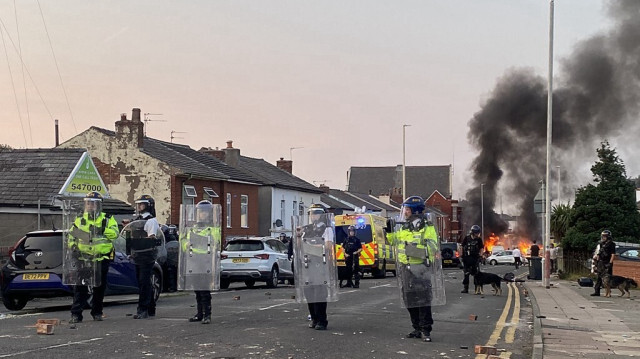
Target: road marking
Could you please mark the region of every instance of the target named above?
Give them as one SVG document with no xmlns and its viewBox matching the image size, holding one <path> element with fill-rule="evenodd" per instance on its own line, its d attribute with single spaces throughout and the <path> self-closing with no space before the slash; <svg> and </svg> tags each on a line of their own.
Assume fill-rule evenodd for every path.
<svg viewBox="0 0 640 359">
<path fill-rule="evenodd" d="M 391 284 L 385 284 L 381 285 L 370 287 L 372 289 L 374 288 L 387 287 L 391 286 Z"/>
<path fill-rule="evenodd" d="M 36 312 L 38 313 L 33 313 L 17 314 L 13 314 L 9 313 L 0 315 L 0 320 L 2 320 L 14 318 L 19 318 L 31 316 L 37 316 L 43 314 L 45 314 L 41 312 Z"/>
<path fill-rule="evenodd" d="M 70 342 L 62 344 L 54 345 L 42 348 L 29 350 L 24 351 L 20 352 L 11 353 L 11 354 L 0 355 L 0 358 L 12 357 L 13 356 L 21 355 L 33 352 L 40 351 L 75 345 L 88 343 L 99 340 L 101 340 L 104 338 L 93 338 L 91 339 L 74 342 Z"/>
<path fill-rule="evenodd" d="M 510 324 L 512 325 L 508 329 L 505 336 L 505 343 L 510 344 L 514 342 L 515 334 L 516 329 L 519 322 L 520 304 L 520 297 L 519 292 L 517 288 L 513 283 L 509 283 L 510 288 L 512 286 L 514 290 L 515 296 L 514 294 L 515 303 L 513 312 Z"/>
<path fill-rule="evenodd" d="M 497 344 L 498 339 L 499 339 L 506 322 L 506 319 L 510 310 L 512 300 L 513 290 L 511 286 L 508 286 L 508 295 L 506 303 L 501 315 L 498 320 L 495 328 L 493 332 L 485 346 L 493 346 Z M 488 357 L 483 354 L 478 354 L 475 359 L 482 359 Z"/>
<path fill-rule="evenodd" d="M 287 303 L 282 303 L 266 307 L 263 308 L 259 308 L 260 311 L 270 309 L 276 307 L 277 307 L 294 303 L 295 302 L 285 302 Z"/>
</svg>

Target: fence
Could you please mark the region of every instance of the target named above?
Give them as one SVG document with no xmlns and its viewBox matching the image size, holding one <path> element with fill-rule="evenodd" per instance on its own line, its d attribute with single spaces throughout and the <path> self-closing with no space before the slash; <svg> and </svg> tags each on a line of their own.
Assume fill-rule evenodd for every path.
<svg viewBox="0 0 640 359">
<path fill-rule="evenodd" d="M 566 274 L 571 275 L 575 275 L 588 276 L 591 272 L 592 254 L 588 252 L 572 251 L 565 250 L 558 254 L 559 262 L 559 269 L 563 271 Z"/>
</svg>

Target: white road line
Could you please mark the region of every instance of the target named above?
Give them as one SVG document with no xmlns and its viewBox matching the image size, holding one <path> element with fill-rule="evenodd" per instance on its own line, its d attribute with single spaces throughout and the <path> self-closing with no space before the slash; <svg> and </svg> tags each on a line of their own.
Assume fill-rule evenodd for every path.
<svg viewBox="0 0 640 359">
<path fill-rule="evenodd" d="M 266 307 L 262 308 L 259 308 L 260 311 L 270 309 L 272 308 L 281 306 L 296 303 L 294 302 L 285 302 L 287 303 L 282 303 Z"/>
<path fill-rule="evenodd" d="M 94 338 L 90 339 L 81 341 L 65 343 L 42 348 L 35 349 L 3 355 L 0 355 L 0 358 L 12 357 L 13 356 L 21 355 L 34 352 L 47 350 L 52 349 L 69 346 L 79 344 L 83 344 L 99 340 L 101 340 L 104 338 Z"/>
<path fill-rule="evenodd" d="M 385 285 L 381 285 L 370 287 L 371 289 L 375 288 L 386 287 L 391 286 L 391 284 L 383 284 Z"/>
<path fill-rule="evenodd" d="M 36 316 L 44 314 L 45 313 L 31 313 L 19 314 L 17 315 L 8 313 L 0 316 L 0 320 L 10 319 L 15 318 L 19 318 L 31 316 Z"/>
</svg>

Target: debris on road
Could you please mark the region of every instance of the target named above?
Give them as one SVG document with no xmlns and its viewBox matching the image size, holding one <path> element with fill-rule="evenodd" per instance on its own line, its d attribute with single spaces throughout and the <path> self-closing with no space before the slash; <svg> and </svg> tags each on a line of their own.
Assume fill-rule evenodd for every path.
<svg viewBox="0 0 640 359">
<path fill-rule="evenodd" d="M 469 320 L 474 321 L 476 321 L 478 318 L 478 316 L 474 314 L 470 314 L 472 315 L 469 315 Z"/>
<path fill-rule="evenodd" d="M 475 348 L 474 352 L 477 354 L 480 354 L 493 355 L 497 354 L 497 348 L 490 346 L 476 345 Z"/>
</svg>

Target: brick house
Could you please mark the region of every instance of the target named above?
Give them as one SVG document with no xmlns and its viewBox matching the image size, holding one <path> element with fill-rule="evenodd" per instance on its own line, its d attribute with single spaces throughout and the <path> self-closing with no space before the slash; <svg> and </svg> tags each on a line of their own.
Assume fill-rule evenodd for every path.
<svg viewBox="0 0 640 359">
<path fill-rule="evenodd" d="M 131 121 L 122 113 L 120 120 L 115 122 L 115 131 L 96 127 L 92 127 L 61 144 L 59 148 L 84 148 L 88 149 L 97 168 L 112 196 L 123 200 L 131 204 L 141 195 L 148 194 L 155 198 L 156 204 L 156 213 L 160 223 L 179 224 L 180 204 L 194 204 L 204 199 L 222 205 L 222 237 L 258 235 L 258 192 L 260 185 L 260 180 L 223 162 L 192 149 L 188 146 L 166 142 L 144 136 L 144 125 L 140 118 L 141 110 L 134 107 Z"/>
<path fill-rule="evenodd" d="M 446 197 L 436 189 L 426 200 L 426 205 L 434 208 L 446 214 L 446 216 L 440 217 L 438 219 L 438 229 L 440 238 L 444 241 L 451 242 L 461 242 L 464 237 L 462 230 L 462 207 L 458 206 L 458 201 Z"/>
</svg>

